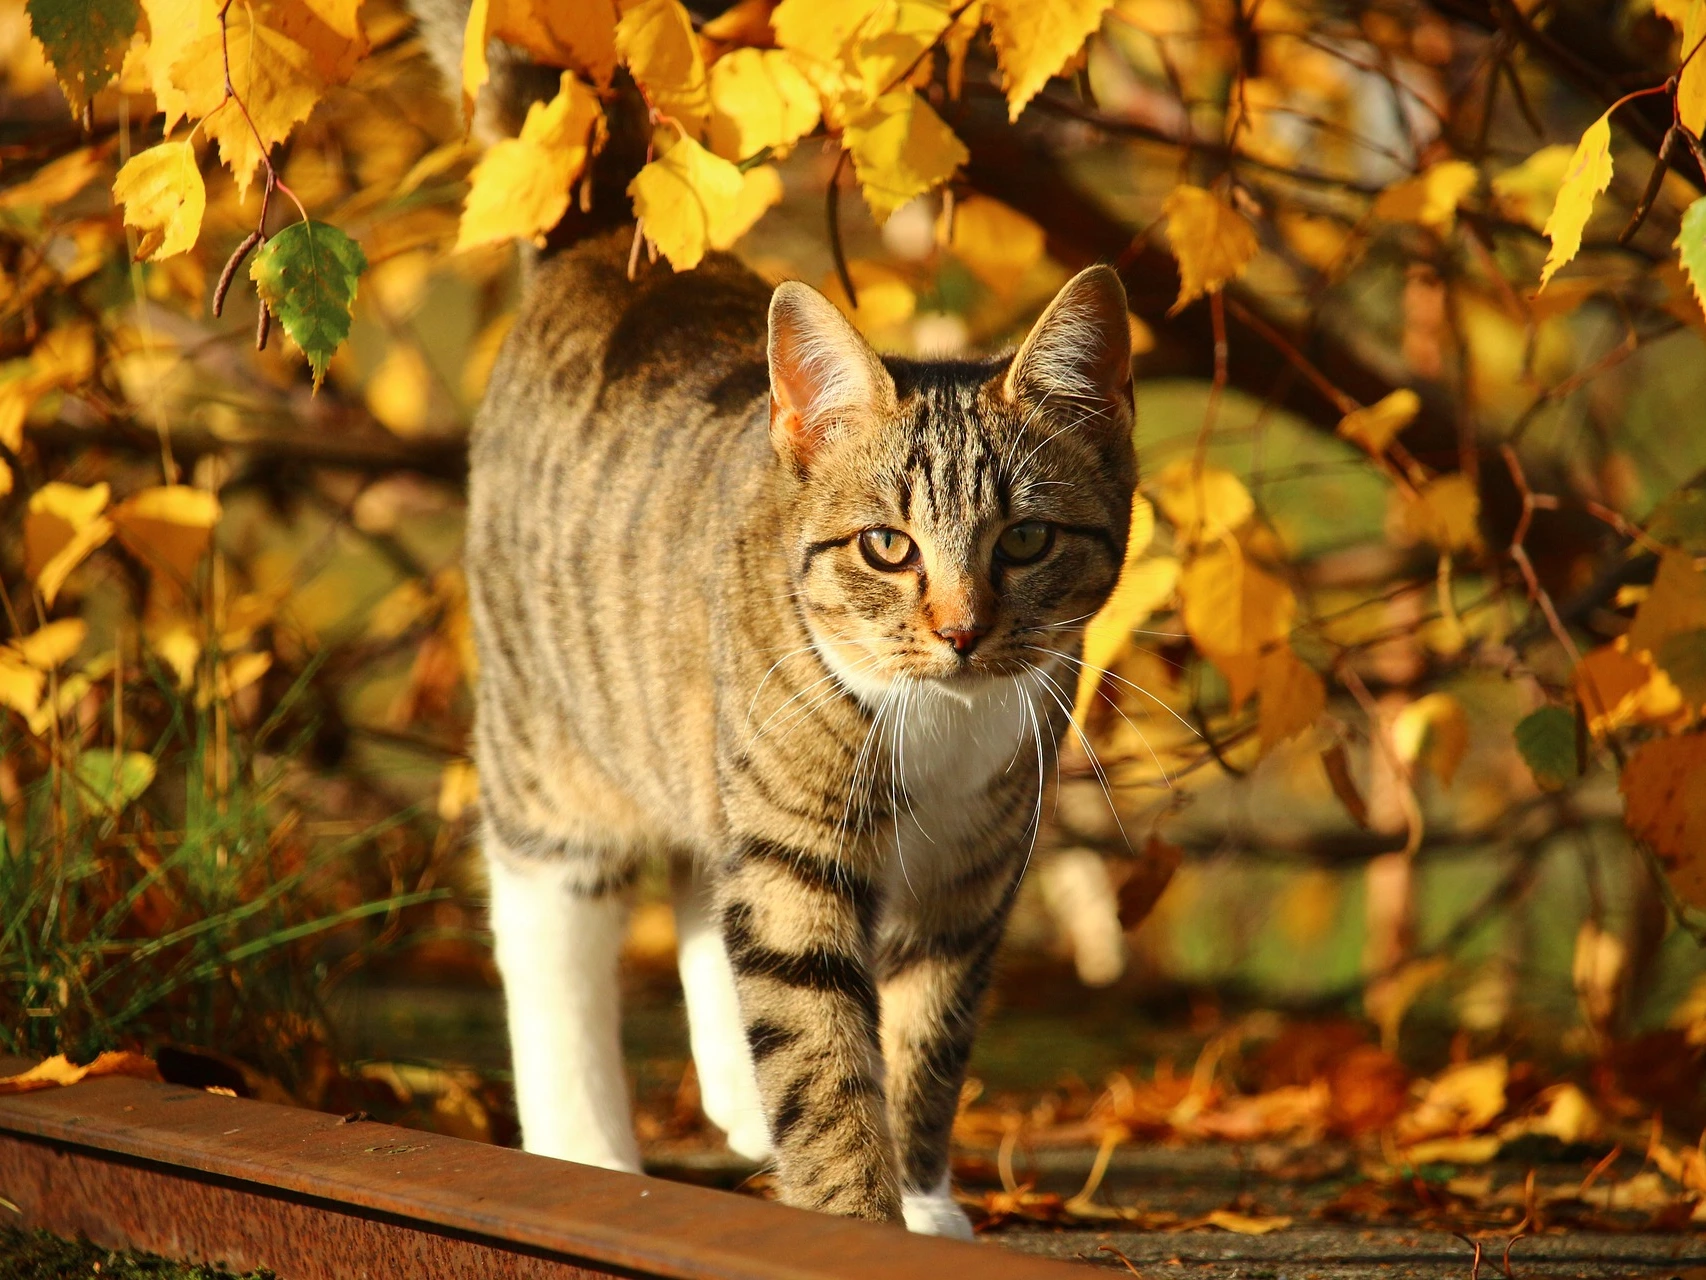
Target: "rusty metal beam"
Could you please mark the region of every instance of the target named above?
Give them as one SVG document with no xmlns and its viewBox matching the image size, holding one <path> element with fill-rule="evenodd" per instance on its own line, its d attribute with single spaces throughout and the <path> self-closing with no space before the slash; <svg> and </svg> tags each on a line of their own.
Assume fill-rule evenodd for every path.
<svg viewBox="0 0 1706 1280">
<path fill-rule="evenodd" d="M 565 1163 L 478 1143 L 139 1080 L 110 1078 L 0 1099 L 0 1196 L 18 1207 L 12 1223 L 86 1237 L 104 1246 L 134 1248 L 241 1268 L 269 1267 L 285 1280 L 573 1280 L 610 1276 L 688 1280 L 948 1280 L 1069 1280 L 1081 1267 L 1014 1255 L 998 1248 L 911 1236 L 897 1229 L 798 1211 L 731 1194 Z"/>
</svg>

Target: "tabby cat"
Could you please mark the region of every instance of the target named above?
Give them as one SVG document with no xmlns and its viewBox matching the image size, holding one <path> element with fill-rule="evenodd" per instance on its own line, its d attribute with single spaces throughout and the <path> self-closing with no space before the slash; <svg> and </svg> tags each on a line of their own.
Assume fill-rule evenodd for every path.
<svg viewBox="0 0 1706 1280">
<path fill-rule="evenodd" d="M 1091 267 L 1065 285 L 1014 355 L 978 361 L 917 361 L 878 356 L 829 301 L 797 281 L 772 289 L 730 255 L 713 255 L 690 274 L 643 262 L 629 279 L 630 228 L 585 239 L 536 263 L 473 430 L 466 562 L 478 655 L 476 750 L 497 959 L 504 982 L 523 1135 L 528 1150 L 615 1169 L 639 1169 L 620 1055 L 616 970 L 627 889 L 648 857 L 673 867 L 680 968 L 704 1108 L 739 1153 L 773 1159 L 783 1201 L 963 1237 L 970 1226 L 948 1191 L 948 1139 L 991 960 L 1038 829 L 1085 623 L 1112 590 L 1124 556 L 1134 483 L 1129 332 L 1123 290 L 1113 270 Z"/>
</svg>

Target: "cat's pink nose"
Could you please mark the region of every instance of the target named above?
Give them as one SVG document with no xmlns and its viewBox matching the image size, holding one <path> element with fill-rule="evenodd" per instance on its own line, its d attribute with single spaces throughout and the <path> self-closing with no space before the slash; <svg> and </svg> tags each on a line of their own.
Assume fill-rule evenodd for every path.
<svg viewBox="0 0 1706 1280">
<path fill-rule="evenodd" d="M 935 630 L 935 634 L 948 643 L 962 656 L 969 655 L 983 636 L 987 633 L 988 627 L 946 627 Z"/>
</svg>

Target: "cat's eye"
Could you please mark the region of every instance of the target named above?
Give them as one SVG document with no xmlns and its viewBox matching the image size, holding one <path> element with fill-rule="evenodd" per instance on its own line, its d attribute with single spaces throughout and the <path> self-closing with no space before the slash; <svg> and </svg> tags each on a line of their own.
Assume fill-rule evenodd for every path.
<svg viewBox="0 0 1706 1280">
<path fill-rule="evenodd" d="M 883 571 L 895 571 L 907 567 L 915 557 L 915 545 L 909 536 L 893 528 L 880 527 L 866 530 L 859 537 L 860 548 L 866 560 L 873 567 Z"/>
<path fill-rule="evenodd" d="M 1010 527 L 1001 534 L 997 542 L 997 554 L 1003 562 L 1014 565 L 1023 565 L 1033 563 L 1041 559 L 1051 548 L 1054 540 L 1054 527 L 1043 521 L 1025 521 Z"/>
</svg>

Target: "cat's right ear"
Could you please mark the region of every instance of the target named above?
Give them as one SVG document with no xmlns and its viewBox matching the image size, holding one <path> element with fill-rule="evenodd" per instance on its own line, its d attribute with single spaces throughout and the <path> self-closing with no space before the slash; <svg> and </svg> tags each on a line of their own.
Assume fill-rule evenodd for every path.
<svg viewBox="0 0 1706 1280">
<path fill-rule="evenodd" d="M 875 352 L 827 298 L 803 283 L 790 281 L 776 287 L 769 309 L 768 358 L 771 390 L 770 427 L 771 441 L 779 456 L 803 468 L 826 440 L 852 424 L 891 413 L 897 400 L 893 380 Z"/>
</svg>

